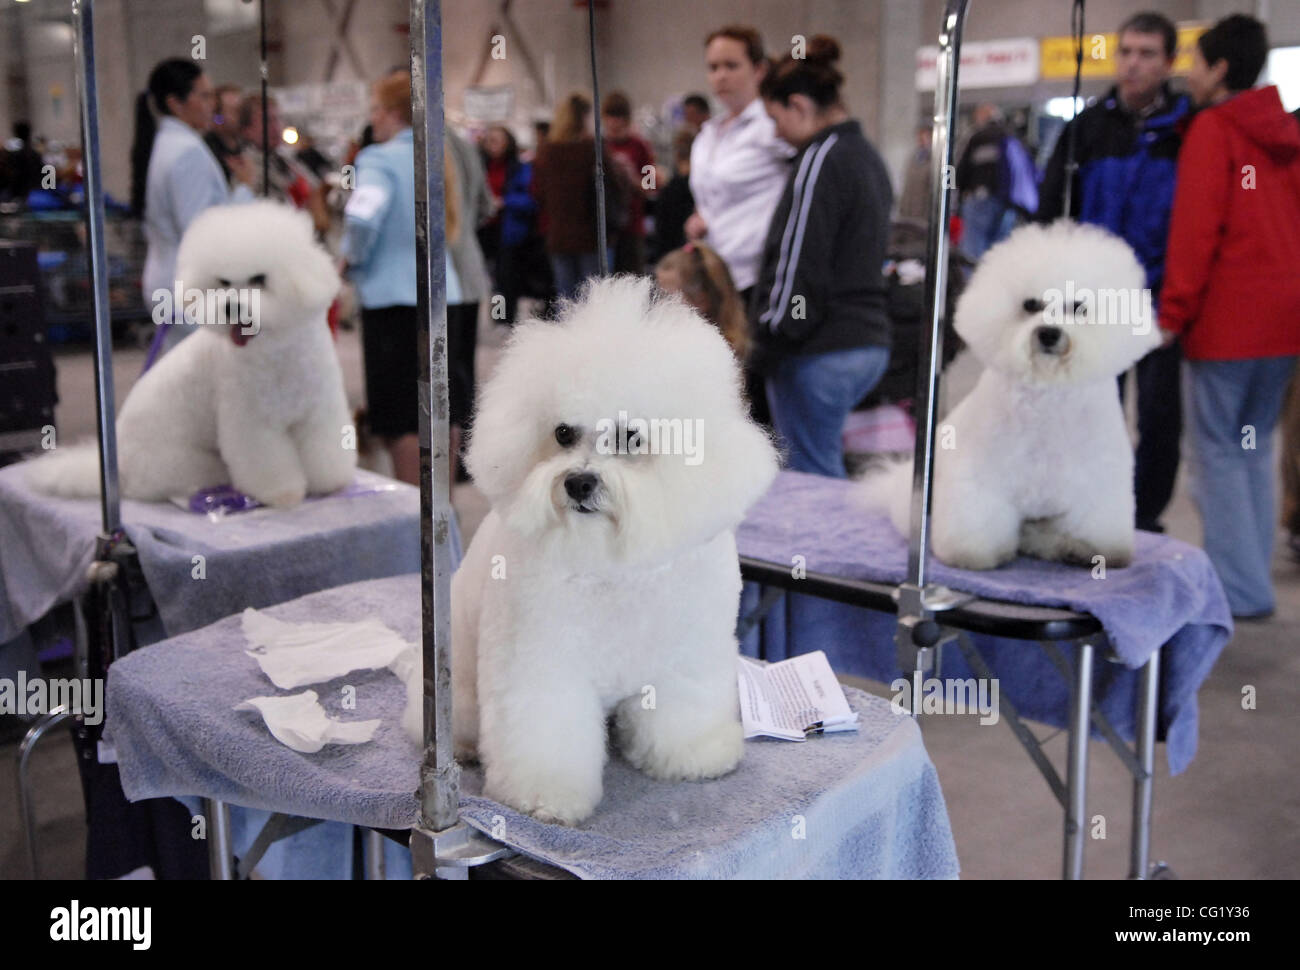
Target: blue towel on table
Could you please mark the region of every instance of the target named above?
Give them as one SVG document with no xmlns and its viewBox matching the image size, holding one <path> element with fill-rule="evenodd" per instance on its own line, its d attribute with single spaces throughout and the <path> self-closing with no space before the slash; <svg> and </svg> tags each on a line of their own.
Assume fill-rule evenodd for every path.
<svg viewBox="0 0 1300 970">
<path fill-rule="evenodd" d="M 226 516 L 217 522 L 167 503 L 122 502 L 122 517 L 127 535 L 136 546 L 147 583 L 169 637 L 204 626 L 249 606 L 258 608 L 348 582 L 394 575 L 419 570 L 419 489 L 359 469 L 354 492 L 310 500 L 290 509 L 256 509 Z M 10 639 L 58 604 L 82 592 L 101 521 L 98 500 L 61 499 L 34 493 L 26 486 L 22 464 L 0 468 L 0 644 Z M 195 578 L 195 555 L 204 556 L 202 580 Z M 459 534 L 453 522 L 452 543 L 459 559 Z"/>
<path fill-rule="evenodd" d="M 957 861 L 942 794 L 915 724 L 880 700 L 850 689 L 850 703 L 864 715 L 860 731 L 801 742 L 748 741 L 742 766 L 727 778 L 707 783 L 668 784 L 654 781 L 612 757 L 605 773 L 605 798 L 593 817 L 577 830 L 543 824 L 481 797 L 481 773 L 468 767 L 462 775 L 462 814 L 470 823 L 540 859 L 589 877 L 694 876 L 956 877 Z M 131 799 L 193 793 L 255 808 L 387 828 L 407 828 L 416 823 L 419 752 L 398 725 L 405 698 L 403 685 L 387 670 L 352 675 L 314 687 L 329 715 L 349 720 L 379 717 L 383 721 L 372 742 L 301 755 L 274 740 L 256 715 L 230 710 L 247 697 L 277 692 L 248 655 L 237 616 L 134 653 L 114 665 L 109 676 L 107 730 L 116 747 L 123 788 Z M 342 586 L 270 608 L 268 614 L 287 621 L 348 621 L 374 614 L 411 642 L 418 642 L 420 627 L 419 577 L 403 576 Z M 355 687 L 355 708 L 343 709 L 344 685 Z"/>
<path fill-rule="evenodd" d="M 1095 697 L 1122 737 L 1132 741 L 1138 669 L 1163 644 L 1158 733 L 1166 742 L 1170 773 L 1181 773 L 1196 755 L 1197 691 L 1232 634 L 1231 614 L 1218 577 L 1202 550 L 1160 535 L 1138 531 L 1134 563 L 1124 569 L 1108 568 L 1104 579 L 1092 577 L 1092 569 L 1022 557 L 994 571 L 952 570 L 932 557 L 929 581 L 991 599 L 1070 609 L 1090 614 L 1101 622 L 1120 663 L 1097 663 Z M 865 511 L 854 503 L 850 482 L 786 471 L 752 510 L 736 533 L 739 554 L 791 566 L 793 555 L 804 556 L 807 571 L 847 578 L 899 584 L 906 576 L 907 544 L 884 515 Z M 761 635 L 769 661 L 819 649 L 825 650 L 835 671 L 888 682 L 901 675 L 893 641 L 894 617 L 796 594 L 745 640 L 746 653 L 756 653 Z M 1001 690 L 1025 717 L 1062 727 L 1068 715 L 1069 686 L 1041 650 L 1022 641 L 978 635 L 972 638 L 1000 681 Z M 957 649 L 948 646 L 943 652 L 943 677 L 973 677 Z M 744 609 L 757 604 L 757 588 L 747 583 Z"/>
</svg>

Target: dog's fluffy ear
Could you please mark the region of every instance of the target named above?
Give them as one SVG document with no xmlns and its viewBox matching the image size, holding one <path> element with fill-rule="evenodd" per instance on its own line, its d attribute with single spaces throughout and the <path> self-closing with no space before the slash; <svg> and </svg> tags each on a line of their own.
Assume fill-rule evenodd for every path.
<svg viewBox="0 0 1300 970">
<path fill-rule="evenodd" d="M 294 213 L 295 218 L 301 218 L 306 230 L 297 244 L 295 252 L 284 261 L 284 270 L 288 276 L 286 283 L 289 297 L 293 302 L 305 308 L 320 308 L 329 306 L 341 288 L 341 282 L 332 257 L 314 240 L 310 219 L 305 213 Z"/>
<path fill-rule="evenodd" d="M 504 500 L 518 489 L 536 460 L 538 441 L 536 398 L 525 391 L 536 386 L 535 363 L 545 352 L 545 339 L 554 323 L 530 320 L 515 327 L 503 351 L 491 380 L 481 386 L 465 456 L 467 470 L 478 488 L 495 504 Z"/>
</svg>

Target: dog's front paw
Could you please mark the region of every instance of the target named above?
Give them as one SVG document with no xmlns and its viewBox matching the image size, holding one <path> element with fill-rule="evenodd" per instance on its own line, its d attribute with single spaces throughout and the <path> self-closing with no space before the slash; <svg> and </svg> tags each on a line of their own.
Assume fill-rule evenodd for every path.
<svg viewBox="0 0 1300 970">
<path fill-rule="evenodd" d="M 589 786 L 567 782 L 557 779 L 546 779 L 533 782 L 489 781 L 484 790 L 485 796 L 514 808 L 543 822 L 573 826 L 588 818 L 594 811 L 603 794 L 599 786 L 593 791 Z"/>
<path fill-rule="evenodd" d="M 276 508 L 284 508 L 296 506 L 302 502 L 305 496 L 305 489 L 284 489 L 262 496 L 254 496 L 264 505 Z"/>
<path fill-rule="evenodd" d="M 717 725 L 707 733 L 690 739 L 666 743 L 662 740 L 632 754 L 635 766 L 653 778 L 666 781 L 702 780 L 720 777 L 734 770 L 742 759 L 744 743 L 743 728 L 738 720 Z M 634 750 L 630 747 L 625 749 L 625 755 Z"/>
</svg>

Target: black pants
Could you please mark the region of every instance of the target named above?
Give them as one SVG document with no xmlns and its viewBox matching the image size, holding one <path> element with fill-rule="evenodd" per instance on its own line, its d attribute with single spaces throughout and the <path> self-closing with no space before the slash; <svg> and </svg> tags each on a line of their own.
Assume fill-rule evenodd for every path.
<svg viewBox="0 0 1300 970">
<path fill-rule="evenodd" d="M 1164 531 L 1159 522 L 1173 494 L 1180 458 L 1180 439 L 1182 427 L 1181 390 L 1181 351 L 1178 343 L 1149 352 L 1136 366 L 1138 433 L 1139 438 L 1135 454 L 1134 488 L 1136 509 L 1135 520 L 1137 528 L 1152 531 Z M 1124 397 L 1125 375 L 1121 375 L 1119 382 L 1121 401 Z"/>
<path fill-rule="evenodd" d="M 447 314 L 450 423 L 467 429 L 471 418 L 475 392 L 475 362 L 479 306 L 478 302 L 447 305 Z"/>
<path fill-rule="evenodd" d="M 373 433 L 386 439 L 418 433 L 418 390 L 419 370 L 417 329 L 421 324 L 416 307 L 393 306 L 378 308 L 363 308 L 363 361 L 370 426 Z M 447 341 L 450 423 L 467 427 L 471 417 L 475 390 L 475 360 L 479 303 L 447 305 Z"/>
</svg>

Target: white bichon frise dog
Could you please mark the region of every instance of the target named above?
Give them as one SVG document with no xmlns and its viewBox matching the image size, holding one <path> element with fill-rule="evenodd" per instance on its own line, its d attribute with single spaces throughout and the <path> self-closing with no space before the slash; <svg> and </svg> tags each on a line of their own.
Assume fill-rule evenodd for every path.
<svg viewBox="0 0 1300 970">
<path fill-rule="evenodd" d="M 932 551 L 941 562 L 961 568 L 990 570 L 1022 554 L 1089 565 L 1100 554 L 1109 566 L 1123 567 L 1131 561 L 1134 545 L 1133 453 L 1114 379 L 1161 342 L 1143 270 L 1128 244 L 1099 227 L 1062 222 L 1022 227 L 985 254 L 957 304 L 954 327 L 985 368 L 973 390 L 937 425 L 932 510 Z M 908 534 L 912 468 L 908 463 L 864 477 L 861 497 L 869 506 L 886 506 L 898 531 Z"/>
<path fill-rule="evenodd" d="M 211 207 L 192 221 L 179 246 L 177 269 L 179 297 L 203 323 L 143 375 L 130 390 L 116 422 L 121 494 L 126 498 L 153 502 L 191 494 L 200 488 L 229 484 L 267 506 L 293 506 L 307 494 L 329 493 L 349 485 L 355 475 L 356 451 L 348 437 L 351 422 L 338 359 L 326 322 L 326 312 L 340 285 L 331 257 L 315 243 L 307 216 L 273 202 Z M 99 494 L 96 447 L 79 445 L 61 449 L 29 464 L 28 478 L 34 488 L 52 494 L 77 497 Z"/>
<path fill-rule="evenodd" d="M 588 817 L 600 802 L 607 743 L 606 718 L 613 714 L 616 745 L 630 764 L 658 779 L 711 779 L 733 770 L 742 756 L 734 634 L 741 584 L 733 530 L 777 474 L 777 458 L 768 437 L 747 417 L 738 365 L 722 335 L 677 297 L 655 293 L 649 279 L 625 276 L 589 283 L 577 301 L 563 306 L 558 322 L 530 322 L 517 328 L 479 402 L 467 457 L 468 470 L 493 505 L 452 581 L 453 717 L 457 755 L 484 764 L 486 795 L 545 821 L 574 824 Z M 407 731 L 420 737 L 419 677 L 408 682 Z"/>
</svg>

